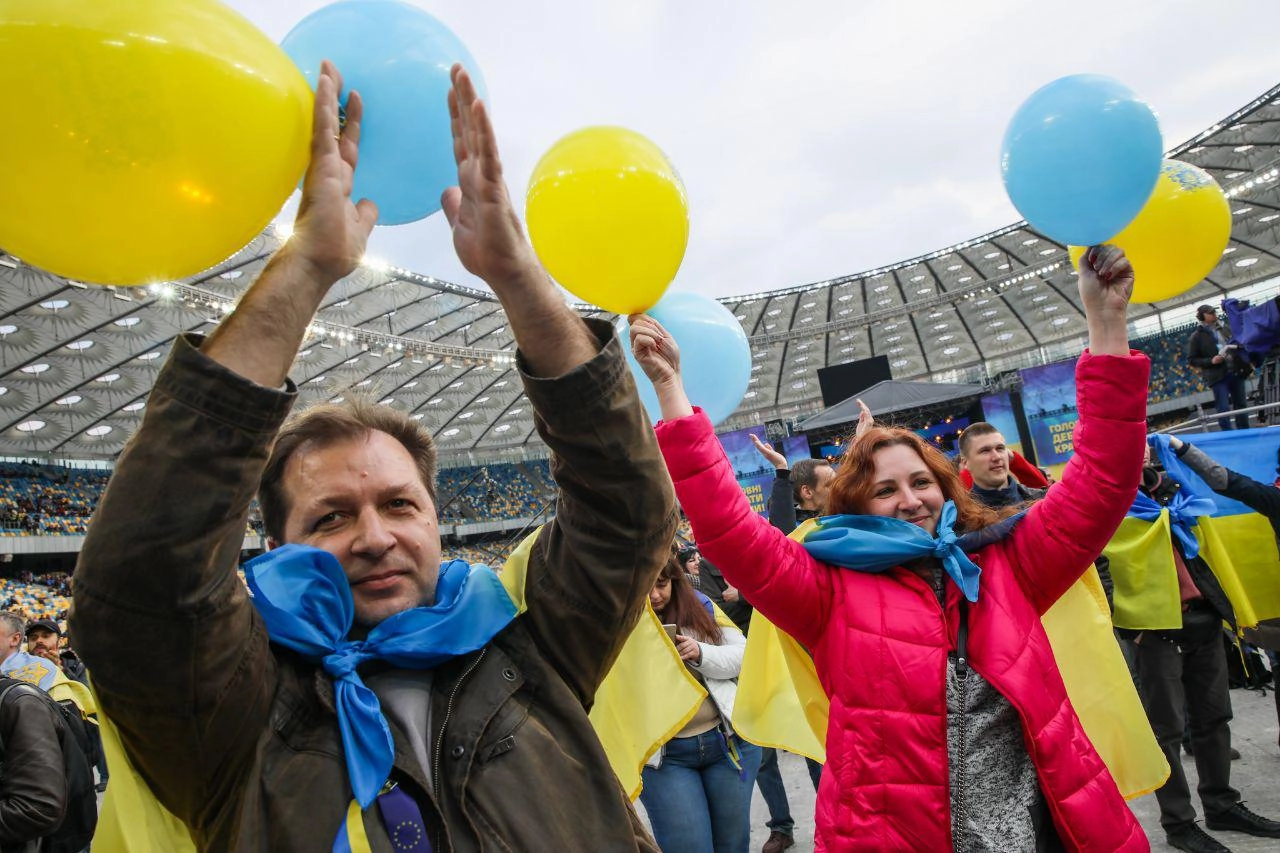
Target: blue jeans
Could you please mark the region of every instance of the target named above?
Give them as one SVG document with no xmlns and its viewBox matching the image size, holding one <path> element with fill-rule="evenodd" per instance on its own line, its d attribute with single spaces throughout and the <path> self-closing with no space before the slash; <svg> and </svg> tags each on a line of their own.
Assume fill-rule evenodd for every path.
<svg viewBox="0 0 1280 853">
<path fill-rule="evenodd" d="M 771 830 L 790 836 L 794 836 L 794 821 L 789 810 L 789 804 L 784 783 L 781 777 L 776 750 L 772 748 L 764 748 L 756 782 L 767 807 L 770 817 L 766 825 Z"/>
<path fill-rule="evenodd" d="M 793 837 L 795 823 L 790 813 L 789 804 L 784 783 L 781 776 L 776 750 L 772 748 L 762 748 L 762 758 L 756 782 L 767 807 L 770 817 L 765 826 L 772 832 L 778 832 Z M 818 788 L 823 765 L 806 756 L 805 760 L 815 792 Z"/>
<path fill-rule="evenodd" d="M 1244 409 L 1247 405 L 1245 380 L 1239 376 L 1229 375 L 1210 386 L 1214 396 L 1215 412 L 1225 412 L 1234 409 Z M 1237 429 L 1249 429 L 1248 414 L 1237 414 L 1235 418 Z M 1219 430 L 1224 431 L 1232 429 L 1231 418 L 1218 418 Z"/>
<path fill-rule="evenodd" d="M 725 740 L 719 731 L 713 730 L 693 737 L 672 739 L 665 745 L 661 766 L 657 768 L 646 766 L 643 771 L 643 786 L 640 798 L 648 815 L 657 843 L 664 853 L 748 853 L 750 846 L 750 799 L 761 757 L 761 749 L 736 737 L 731 738 L 740 755 L 742 770 L 735 767 L 725 749 Z"/>
</svg>

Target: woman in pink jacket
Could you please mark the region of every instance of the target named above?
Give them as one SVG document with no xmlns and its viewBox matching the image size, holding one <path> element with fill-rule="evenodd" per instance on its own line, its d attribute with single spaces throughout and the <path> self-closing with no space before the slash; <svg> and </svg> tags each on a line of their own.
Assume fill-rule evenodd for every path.
<svg viewBox="0 0 1280 853">
<path fill-rule="evenodd" d="M 1119 249 L 1095 247 L 1080 261 L 1079 288 L 1089 328 L 1089 348 L 1077 363 L 1078 418 L 1074 454 L 1061 481 L 1023 515 L 1004 521 L 972 500 L 947 459 L 908 430 L 877 428 L 857 440 L 846 453 L 830 492 L 828 515 L 803 544 L 789 539 L 750 509 L 705 415 L 691 407 L 682 387 L 676 344 L 652 317 L 632 316 L 632 347 L 663 407 L 658 436 L 680 500 L 702 550 L 757 609 L 811 650 L 830 703 L 826 761 L 817 800 L 817 849 L 829 851 L 1139 851 L 1150 846 L 1071 707 L 1040 617 L 1090 565 L 1121 522 L 1136 492 L 1142 464 L 1149 362 L 1128 349 L 1125 317 L 1134 271 Z"/>
</svg>

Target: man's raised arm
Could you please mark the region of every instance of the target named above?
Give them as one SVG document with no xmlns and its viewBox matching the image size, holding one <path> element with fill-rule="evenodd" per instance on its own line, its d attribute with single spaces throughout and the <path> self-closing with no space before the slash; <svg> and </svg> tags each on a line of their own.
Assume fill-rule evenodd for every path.
<svg viewBox="0 0 1280 853">
<path fill-rule="evenodd" d="M 312 154 L 294 234 L 207 342 L 193 336 L 179 338 L 149 397 L 143 423 L 122 454 L 93 519 L 77 565 L 70 623 L 76 647 L 89 668 L 104 710 L 113 718 L 133 763 L 167 807 L 191 826 L 209 817 L 211 805 L 249 765 L 272 698 L 272 663 L 265 632 L 235 572 L 246 531 L 247 511 L 277 431 L 296 396 L 285 377 L 313 315 L 330 286 L 358 264 L 377 211 L 370 202 L 351 203 L 350 195 L 360 133 L 361 99 L 352 92 L 345 129 L 339 129 L 338 100 L 342 80 L 327 62 L 319 77 L 313 123 Z"/>
<path fill-rule="evenodd" d="M 567 303 L 538 261 L 509 200 L 489 115 L 465 71 L 456 66 L 449 100 L 460 186 L 447 190 L 441 204 L 453 228 L 455 249 L 465 268 L 485 280 L 501 300 L 519 348 L 519 365 L 539 433 L 552 451 L 552 473 L 560 489 L 555 520 L 545 526 L 530 557 L 526 591 L 529 608 L 524 620 L 557 670 L 587 704 L 638 617 L 661 565 L 669 556 L 677 521 L 672 488 L 618 342 L 609 324 L 598 321 L 589 326 Z"/>
<path fill-rule="evenodd" d="M 325 295 L 333 284 L 351 272 L 363 257 L 367 240 L 378 215 L 376 205 L 365 198 L 354 204 L 350 197 L 357 163 L 363 104 L 358 93 L 352 92 L 347 102 L 345 124 L 339 123 L 338 100 L 343 81 L 333 65 L 325 61 L 318 78 L 310 160 L 304 192 L 291 238 L 275 255 L 233 313 L 214 331 L 200 351 L 245 379 L 268 388 L 282 387 L 307 329 Z"/>
</svg>

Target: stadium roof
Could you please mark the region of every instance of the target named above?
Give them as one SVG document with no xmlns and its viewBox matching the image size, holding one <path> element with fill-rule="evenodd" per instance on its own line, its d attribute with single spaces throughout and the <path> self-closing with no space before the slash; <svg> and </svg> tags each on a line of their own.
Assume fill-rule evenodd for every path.
<svg viewBox="0 0 1280 853">
<path fill-rule="evenodd" d="M 1022 222 L 894 265 L 775 291 L 724 298 L 750 337 L 754 363 L 750 389 L 726 429 L 807 415 L 822 409 L 816 368 L 881 354 L 888 356 L 895 379 L 985 383 L 1002 371 L 1078 354 L 1087 331 L 1065 248 Z M 224 263 L 191 279 L 143 288 L 107 288 L 65 280 L 0 252 L 0 455 L 73 459 L 113 458 L 139 424 L 148 391 L 175 335 L 210 331 L 252 282 L 283 238 L 270 229 Z M 364 265 L 332 289 L 292 370 L 303 404 L 362 392 L 423 419 L 436 437 L 445 464 L 516 459 L 543 453 L 514 368 L 514 344 L 504 313 L 494 295 L 397 268 Z M 1160 312 L 1217 300 L 1222 294 L 1280 276 L 1280 85 L 1169 153 L 1208 170 L 1227 191 L 1233 210 L 1232 241 L 1215 270 L 1195 288 L 1168 302 L 1132 307 L 1131 319 L 1153 318 Z M 609 317 L 603 312 L 579 305 L 585 315 Z"/>
</svg>

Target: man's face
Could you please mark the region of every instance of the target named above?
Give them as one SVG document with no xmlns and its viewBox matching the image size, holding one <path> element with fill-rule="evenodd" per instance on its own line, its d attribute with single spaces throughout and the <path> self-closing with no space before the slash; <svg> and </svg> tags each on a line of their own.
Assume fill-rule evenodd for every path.
<svg viewBox="0 0 1280 853">
<path fill-rule="evenodd" d="M 401 611 L 433 603 L 441 555 L 435 505 L 408 450 L 389 434 L 375 431 L 364 437 L 336 442 L 323 447 L 303 446 L 288 459 L 282 483 L 288 511 L 284 527 L 284 542 L 309 545 L 332 553 L 340 562 L 351 585 L 357 625 L 368 628 Z"/>
<path fill-rule="evenodd" d="M 1010 455 L 1004 438 L 999 432 L 978 435 L 968 442 L 968 448 L 962 459 L 963 464 L 970 472 L 976 485 L 986 489 L 996 489 L 1003 488 L 1008 484 Z"/>
<path fill-rule="evenodd" d="M 1201 322 L 1207 326 L 1213 326 L 1217 324 L 1218 320 L 1216 312 L 1211 311 L 1200 315 Z"/>
<path fill-rule="evenodd" d="M 815 487 L 801 487 L 801 509 L 824 511 L 826 506 L 832 481 L 835 475 L 834 469 L 829 465 L 817 465 L 813 470 L 816 481 Z"/>
<path fill-rule="evenodd" d="M 27 635 L 28 651 L 33 654 L 57 653 L 58 647 L 58 635 L 43 627 L 31 628 Z"/>
</svg>

